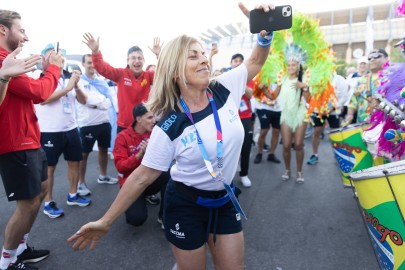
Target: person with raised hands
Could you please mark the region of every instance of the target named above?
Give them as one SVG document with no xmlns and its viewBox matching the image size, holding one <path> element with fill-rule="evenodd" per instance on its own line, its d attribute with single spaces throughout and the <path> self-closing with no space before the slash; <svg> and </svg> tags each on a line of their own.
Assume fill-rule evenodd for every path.
<svg viewBox="0 0 405 270">
<path fill-rule="evenodd" d="M 0 175 L 4 185 L 5 195 L 8 201 L 15 202 L 15 209 L 7 222 L 4 235 L 4 242 L 0 258 L 0 269 L 38 269 L 25 263 L 38 262 L 48 257 L 50 253 L 49 250 L 38 250 L 28 246 L 27 242 L 47 187 L 47 158 L 41 147 L 39 126 L 35 111 L 34 105 L 45 101 L 53 92 L 57 86 L 60 73 L 60 69 L 63 65 L 63 57 L 53 51 L 49 56 L 49 66 L 40 79 L 34 79 L 24 74 L 12 77 L 8 82 L 7 89 L 3 102 L 0 106 L 0 127 L 2 131 L 0 135 Z M 18 60 L 13 59 L 20 49 L 29 39 L 22 23 L 21 16 L 18 12 L 0 9 L 0 61 L 6 69 L 10 60 L 24 66 L 24 70 L 32 69 Z M 27 61 L 28 65 L 39 60 L 37 56 Z"/>
<path fill-rule="evenodd" d="M 159 55 L 153 89 L 146 104 L 147 110 L 160 117 L 153 129 L 141 165 L 129 175 L 112 205 L 102 218 L 94 222 L 87 223 L 68 239 L 76 249 L 84 249 L 88 244 L 92 250 L 102 236 L 106 234 L 112 225 L 159 175 L 170 168 L 171 179 L 166 186 L 163 220 L 166 238 L 170 243 L 178 269 L 206 269 L 206 246 L 211 252 L 214 264 L 216 269 L 244 269 L 244 238 L 242 228 L 242 219 L 246 216 L 237 198 L 239 191 L 232 182 L 236 172 L 241 148 L 244 137 L 244 131 L 238 113 L 239 105 L 247 83 L 260 71 L 268 56 L 273 34 L 262 30 L 257 37 L 257 44 L 253 47 L 250 57 L 241 65 L 210 80 L 210 68 L 203 43 L 196 38 L 185 35 L 181 35 L 168 42 Z M 260 4 L 255 7 L 268 13 L 275 6 L 268 4 Z M 249 10 L 240 2 L 239 7 L 245 15 L 249 17 Z"/>
<path fill-rule="evenodd" d="M 41 59 L 39 55 L 34 55 L 21 59 L 17 59 L 16 56 L 21 52 L 22 48 L 19 47 L 12 52 L 4 59 L 0 68 L 0 106 L 3 101 L 5 97 L 7 89 L 8 84 L 11 78 L 12 77 L 16 76 L 32 71 L 36 69 L 36 64 L 38 64 Z"/>
</svg>

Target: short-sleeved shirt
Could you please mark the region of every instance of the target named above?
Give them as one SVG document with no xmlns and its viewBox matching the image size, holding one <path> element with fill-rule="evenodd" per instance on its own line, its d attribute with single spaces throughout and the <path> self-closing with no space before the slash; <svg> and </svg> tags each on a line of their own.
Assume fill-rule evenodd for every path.
<svg viewBox="0 0 405 270">
<path fill-rule="evenodd" d="M 376 94 L 377 90 L 381 86 L 381 81 L 378 75 L 373 75 L 370 73 L 359 79 L 357 87 L 354 92 L 349 103 L 348 107 L 353 109 L 357 111 L 357 123 L 361 123 L 365 121 L 371 114 L 369 106 L 369 102 L 368 98 Z"/>
<path fill-rule="evenodd" d="M 144 157 L 142 161 L 142 165 L 161 171 L 167 171 L 172 161 L 176 161 L 170 171 L 172 179 L 202 190 L 224 190 L 223 184 L 217 181 L 214 182 L 205 164 L 197 142 L 196 130 L 186 115 L 179 111 L 172 111 L 162 118 L 154 128 Z M 225 180 L 230 184 L 236 172 L 240 152 L 244 137 L 244 132 L 238 112 L 240 101 L 245 89 L 247 81 L 247 67 L 243 64 L 238 67 L 227 72 L 217 77 L 215 84 L 210 86 L 212 90 L 222 129 L 223 143 L 223 154 L 224 158 L 222 174 Z M 215 173 L 218 173 L 217 159 L 217 131 L 210 103 L 206 108 L 199 112 L 192 114 L 198 131 L 208 154 L 210 160 L 213 165 Z"/>
</svg>

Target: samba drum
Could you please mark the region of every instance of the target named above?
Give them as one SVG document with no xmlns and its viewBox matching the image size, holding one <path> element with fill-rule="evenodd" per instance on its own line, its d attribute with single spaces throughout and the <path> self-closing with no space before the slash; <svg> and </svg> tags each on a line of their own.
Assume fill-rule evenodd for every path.
<svg viewBox="0 0 405 270">
<path fill-rule="evenodd" d="M 345 127 L 331 130 L 329 133 L 329 138 L 331 142 L 335 157 L 340 170 L 344 187 L 352 187 L 349 178 L 349 173 L 368 168 L 373 167 L 373 158 L 367 148 L 367 146 L 362 137 L 363 131 L 369 128 L 369 124 L 355 124 Z"/>
<path fill-rule="evenodd" d="M 356 191 L 360 208 L 378 261 L 381 269 L 391 269 L 396 270 L 405 269 L 405 221 L 404 217 L 405 213 L 405 160 L 403 160 L 378 166 L 352 173 L 349 176 Z"/>
</svg>

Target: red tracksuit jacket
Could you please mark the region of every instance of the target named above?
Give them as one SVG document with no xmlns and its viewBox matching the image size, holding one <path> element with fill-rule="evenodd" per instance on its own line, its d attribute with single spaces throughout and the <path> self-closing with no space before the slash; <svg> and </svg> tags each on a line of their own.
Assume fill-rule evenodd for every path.
<svg viewBox="0 0 405 270">
<path fill-rule="evenodd" d="M 15 77 L 10 80 L 5 98 L 3 102 L 0 106 L 0 154 L 17 151 L 32 149 L 38 149 L 41 147 L 40 142 L 40 132 L 38 122 L 33 104 L 41 103 L 48 99 L 57 87 L 60 74 L 60 68 L 55 65 L 50 65 L 46 71 L 44 76 L 38 79 L 34 79 L 29 77 L 25 74 Z M 4 59 L 10 52 L 0 47 L 0 66 Z"/>
<path fill-rule="evenodd" d="M 117 83 L 118 114 L 117 123 L 118 126 L 124 128 L 131 126 L 134 120 L 132 113 L 134 106 L 147 100 L 154 77 L 154 71 L 143 71 L 141 75 L 137 78 L 135 78 L 134 73 L 128 68 L 115 68 L 104 61 L 101 52 L 97 54 L 92 54 L 92 59 L 94 66 L 98 73 L 99 73 L 106 78 L 111 80 Z"/>
</svg>

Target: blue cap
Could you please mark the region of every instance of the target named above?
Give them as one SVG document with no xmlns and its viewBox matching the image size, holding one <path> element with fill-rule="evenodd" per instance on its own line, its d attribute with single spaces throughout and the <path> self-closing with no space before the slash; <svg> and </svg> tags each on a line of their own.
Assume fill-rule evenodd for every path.
<svg viewBox="0 0 405 270">
<path fill-rule="evenodd" d="M 41 51 L 41 55 L 45 55 L 47 51 L 51 50 L 55 50 L 55 48 L 54 44 L 50 43 L 48 44 L 47 44 L 45 48 Z M 59 47 L 59 49 L 62 53 L 65 57 L 66 55 L 66 50 L 64 49 L 60 49 Z"/>
</svg>

